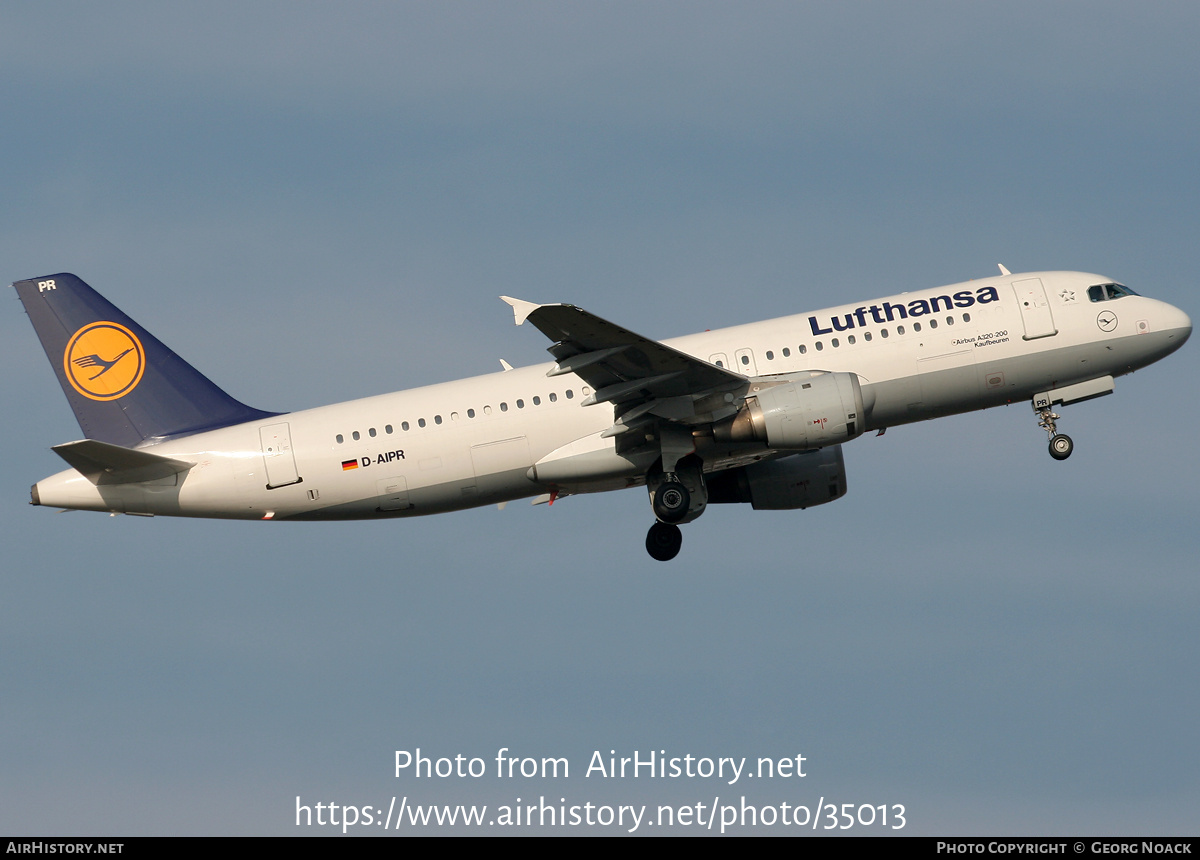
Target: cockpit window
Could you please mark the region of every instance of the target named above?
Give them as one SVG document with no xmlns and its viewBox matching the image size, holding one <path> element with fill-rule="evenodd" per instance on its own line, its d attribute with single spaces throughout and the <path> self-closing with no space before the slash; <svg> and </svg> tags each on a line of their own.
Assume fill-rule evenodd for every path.
<svg viewBox="0 0 1200 860">
<path fill-rule="evenodd" d="M 1089 287 L 1088 294 L 1090 301 L 1095 302 L 1105 301 L 1127 296 L 1139 295 L 1125 286 L 1115 283 L 1109 283 L 1110 284 L 1097 285 Z"/>
</svg>

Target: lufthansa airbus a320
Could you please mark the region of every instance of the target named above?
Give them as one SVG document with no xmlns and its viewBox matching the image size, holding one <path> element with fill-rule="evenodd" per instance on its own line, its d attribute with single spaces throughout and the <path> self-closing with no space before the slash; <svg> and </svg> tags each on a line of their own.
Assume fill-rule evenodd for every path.
<svg viewBox="0 0 1200 860">
<path fill-rule="evenodd" d="M 276 520 L 399 518 L 438 513 L 532 497 L 537 504 L 576 494 L 645 486 L 654 518 L 645 542 L 652 558 L 669 561 L 681 550 L 681 526 L 701 516 L 709 503 L 747 503 L 756 509 L 798 509 L 837 500 L 847 491 L 842 444 L 872 430 L 1027 400 L 1056 460 L 1070 456 L 1074 443 L 1058 430 L 1055 407 L 1112 393 L 1115 379 L 1172 354 L 1191 336 L 1191 321 L 1183 311 L 1099 275 L 1074 272 L 1009 273 L 1002 265 L 999 276 L 661 341 L 648 339 L 569 304 L 537 304 L 505 297 L 518 325 L 527 321 L 549 338 L 554 362 L 290 413 L 261 412 L 232 398 L 76 276 L 59 273 L 14 284 L 86 438 L 52 448 L 71 467 L 32 486 L 32 504 L 126 514 Z"/>
</svg>

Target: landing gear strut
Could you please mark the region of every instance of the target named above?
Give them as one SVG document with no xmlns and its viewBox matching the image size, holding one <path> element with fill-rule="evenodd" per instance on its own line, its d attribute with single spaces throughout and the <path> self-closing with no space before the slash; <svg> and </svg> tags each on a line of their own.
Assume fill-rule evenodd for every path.
<svg viewBox="0 0 1200 860">
<path fill-rule="evenodd" d="M 679 525 L 690 522 L 700 516 L 707 507 L 708 495 L 703 472 L 703 463 L 694 453 L 694 442 L 689 429 L 664 425 L 659 431 L 662 456 L 660 464 L 646 475 L 646 484 L 653 513 L 657 521 L 650 529 L 646 541 L 647 552 L 655 559 L 661 561 L 671 560 L 679 553 L 682 541 Z"/>
<path fill-rule="evenodd" d="M 1039 426 L 1046 430 L 1049 437 L 1049 452 L 1052 458 L 1059 460 L 1065 460 L 1070 456 L 1073 450 L 1073 442 L 1069 436 L 1057 433 L 1056 421 L 1061 417 L 1046 406 L 1037 409 L 1039 420 Z"/>
</svg>

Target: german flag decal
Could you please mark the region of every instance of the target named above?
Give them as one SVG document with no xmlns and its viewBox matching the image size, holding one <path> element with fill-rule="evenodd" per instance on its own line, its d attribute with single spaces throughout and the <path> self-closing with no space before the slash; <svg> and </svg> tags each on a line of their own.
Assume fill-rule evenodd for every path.
<svg viewBox="0 0 1200 860">
<path fill-rule="evenodd" d="M 347 471 L 352 470 L 358 468 L 359 464 L 357 459 L 353 459 L 349 460 L 343 461 L 341 464 L 343 471 Z"/>
</svg>

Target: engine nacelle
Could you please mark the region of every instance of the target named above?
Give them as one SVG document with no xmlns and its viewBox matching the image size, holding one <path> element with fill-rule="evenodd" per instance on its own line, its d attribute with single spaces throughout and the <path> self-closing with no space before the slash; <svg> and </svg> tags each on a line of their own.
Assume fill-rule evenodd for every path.
<svg viewBox="0 0 1200 860">
<path fill-rule="evenodd" d="M 865 426 L 866 410 L 871 404 L 865 404 L 862 387 L 856 374 L 843 372 L 825 373 L 776 380 L 754 379 L 742 407 L 736 415 L 714 427 L 714 438 L 720 442 L 760 442 L 779 450 L 808 450 L 841 443 L 860 436 Z"/>
<path fill-rule="evenodd" d="M 792 455 L 781 459 L 763 462 L 713 473 L 707 476 L 708 503 L 750 503 L 755 510 L 777 510 L 802 509 L 836 500 L 846 493 L 847 487 L 843 456 L 840 444 Z"/>
</svg>

